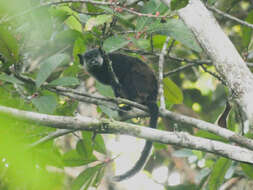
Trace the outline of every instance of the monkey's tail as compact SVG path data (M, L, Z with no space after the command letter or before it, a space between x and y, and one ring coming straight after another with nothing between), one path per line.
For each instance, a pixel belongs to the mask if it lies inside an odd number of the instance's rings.
M152 142L147 140L143 149L140 157L133 167L129 170L123 174L116 176L113 177L113 180L116 181L121 181L134 175L142 169L146 162L150 152L152 148ZM150 114L150 120L149 124L151 128L156 128L157 124L158 116L158 106L153 102L147 104Z

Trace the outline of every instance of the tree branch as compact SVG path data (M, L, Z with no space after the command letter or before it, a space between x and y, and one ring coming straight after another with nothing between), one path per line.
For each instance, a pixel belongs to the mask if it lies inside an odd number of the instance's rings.
M238 135L235 133L229 130L222 128L218 126L201 120L186 116L166 110L160 110L160 116L164 117L183 124L192 126L197 128L203 130L213 133L222 137L228 140L244 146L252 150L253 150L253 140L251 140L242 136ZM138 104L137 108L141 108L141 110L148 111L148 109L144 106L134 102L131 103L131 101L122 99L122 103L133 106L134 107ZM134 112L133 115L136 117L144 116L148 116L148 114L143 112L144 111L137 112L139 113ZM92 102L89 101L83 97L78 99L80 101L92 103L96 102L98 106L99 105L102 104L98 101L98 102L92 100ZM70 92L67 96L69 97L76 98L76 96L74 96ZM108 100L110 99L113 101L117 99L112 98L107 98ZM118 105L120 103L116 101Z
M164 44L161 52L159 58L159 87L160 103L160 108L162 109L166 109L164 93L163 86L163 78L164 58L167 52L167 48L170 37L167 37L167 38Z
M239 19L233 16L223 12L213 6L207 6L208 9L224 17L234 21L240 24L248 27L253 29L253 24L251 24L242 20Z
M189 4L183 8L178 11L179 15L185 23L193 32L198 40L200 44L204 49L207 54L211 59L216 69L225 80L227 85L232 93L234 91L235 99L242 109L246 114L249 120L251 125L253 125L253 103L252 99L253 95L253 76L251 72L232 43L220 27L211 13L207 9L200 0L190 0ZM167 4L170 2L167 0L162 0Z
M203 130L213 133L222 137L232 142L234 142L250 149L253 150L253 140L246 138L235 133L229 130L225 129L213 124L197 119L179 114L171 112L167 110L160 110L159 115L183 124L192 126L197 128ZM57 87L52 90L64 96L83 102L93 103L97 105L113 106L114 103L115 107L117 105L123 103L142 110L144 111L138 111L138 113L132 111L130 114L126 116L130 118L134 116L135 117L148 116L147 111L148 113L148 107L144 106L126 99L118 98L109 98L101 96L97 96L86 93L82 93L77 90L61 87ZM31 79L16 75L19 79L25 82L26 81L32 84L35 82ZM122 119L127 119L126 117Z
M217 141L196 137L184 132L168 132L150 128L146 127L141 127L137 125L122 122L106 119L99 120L87 117L78 117L56 116L25 111L17 110L19 109L9 108L4 106L0 106L0 112L10 114L14 117L22 118L28 121L34 122L56 128L72 130L83 130L92 131L98 133L113 133L124 134L136 137L144 138L153 141L165 144L170 144L193 149L204 151L220 155L234 160L253 164L253 152L247 149Z

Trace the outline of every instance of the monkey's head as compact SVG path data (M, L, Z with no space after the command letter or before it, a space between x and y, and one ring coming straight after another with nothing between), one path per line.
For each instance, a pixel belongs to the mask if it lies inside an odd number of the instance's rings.
M104 60L100 51L98 50L100 49L94 49L90 50L83 54L84 55L78 54L78 56L80 60L80 64L84 66L85 69L89 72L90 72L95 69L100 68L102 67Z

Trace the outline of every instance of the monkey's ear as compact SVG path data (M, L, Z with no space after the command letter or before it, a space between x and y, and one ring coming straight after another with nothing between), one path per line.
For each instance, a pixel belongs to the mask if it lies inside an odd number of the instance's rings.
M84 64L83 59L83 55L81 54L77 54L77 55L79 58L79 62L82 66Z

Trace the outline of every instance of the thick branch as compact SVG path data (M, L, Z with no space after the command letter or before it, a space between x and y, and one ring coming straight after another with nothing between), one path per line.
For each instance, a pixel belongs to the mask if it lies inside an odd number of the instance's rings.
M207 131L213 133L222 137L228 140L244 146L244 147L248 147L249 149L253 150L253 141L249 139L239 135L229 130L220 127L211 123L210 123L194 118L171 112L167 110L160 110L160 116L170 119L177 122L195 127L199 129ZM83 94L75 90L71 89L63 88L62 90L66 92L70 92L74 93L74 95L70 93L66 94L64 94L60 93L60 94L85 102L94 103L98 105L104 105L104 102L102 102L96 101L96 97L93 97L93 99L91 99L92 95L90 95L87 93ZM112 98L98 97L99 100L104 100L113 102L118 104L122 102L121 101L128 105L130 105L134 107L139 108L142 110L147 111L148 109L143 106L129 100L125 101L125 99L121 99L118 103L116 98ZM135 117L146 116L144 112L141 111L137 113L139 114L134 113ZM88 99L85 99L87 95Z
M160 112L162 117L165 117L172 120L186 125L190 125L199 129L213 133L226 139L232 142L234 142L250 149L253 150L253 140L246 138L235 133L231 131L224 128L222 128L214 124L210 123L194 118L171 112L166 110L167 111Z
M106 119L102 119L101 121L87 117L76 117L56 116L25 111L17 110L17 109L0 106L0 112L10 114L15 117L18 117L52 127L64 129L83 130L93 131L97 133L113 133L124 134L147 139L153 141L165 144L171 144L183 147L204 151L217 154L234 160L253 164L253 152L247 149L217 141L202 138L193 136L188 134L184 132L167 132L159 130L146 127L141 127L137 125L111 120Z
M236 96L236 100L248 117L252 125L253 123L253 103L252 99L253 95L253 77L250 71L238 52L232 43L226 35L219 26L211 12L210 13L200 0L190 0L189 4L184 8L178 11L179 15L185 23L193 32L200 44L211 59L217 70L226 81L228 86L232 92L234 92ZM162 0L167 4L169 3L169 0Z

